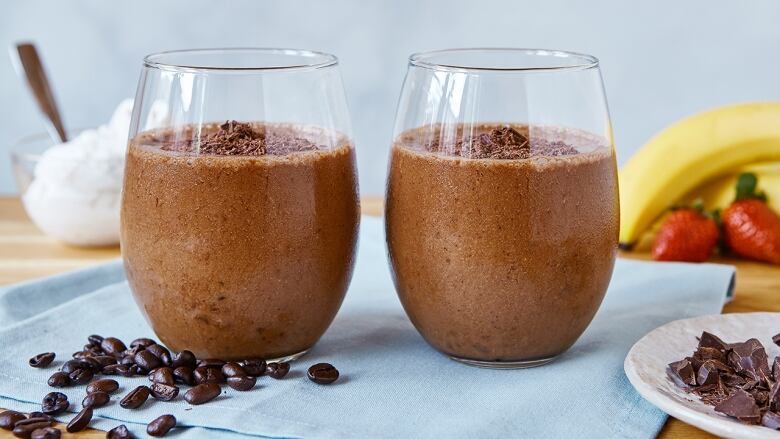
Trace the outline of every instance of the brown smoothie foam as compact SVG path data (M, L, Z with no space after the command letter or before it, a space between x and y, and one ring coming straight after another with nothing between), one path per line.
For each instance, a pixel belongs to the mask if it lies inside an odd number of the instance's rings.
M388 244L396 289L411 321L430 344L448 355L480 361L518 361L550 358L568 349L587 327L601 303L613 270L618 234L617 178L612 147L596 136L572 130L532 127L516 125L482 124L469 131L462 125L445 131L442 126L405 131L393 145L387 191L386 223Z
M328 328L343 300L352 272L359 219L359 210L354 149L346 139L314 129L290 125L228 122L221 125L205 125L197 135L194 126L176 131L153 131L140 134L130 141L126 165L122 210L121 240L126 272L136 300L160 339L173 350L189 349L200 358L276 358L308 350Z

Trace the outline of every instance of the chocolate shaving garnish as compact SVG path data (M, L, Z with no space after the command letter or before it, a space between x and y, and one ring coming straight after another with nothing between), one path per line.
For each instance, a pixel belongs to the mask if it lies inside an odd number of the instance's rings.
M497 159L508 160L527 159L534 156L543 156L552 157L578 154L577 149L561 141L551 141L544 138L531 138L511 125L505 125L488 130L484 128L473 135L466 135L457 140L446 140L441 138L441 133L436 133L434 138L424 143L423 150L474 159ZM464 135L459 132L455 135Z
M231 120L219 125L217 130L204 129L205 133L195 134L191 128L181 133L169 134L167 139L157 139L162 145L161 150L208 155L244 156L283 155L295 152L310 151L325 148L306 139L294 135L294 131L260 124L243 123Z
M716 411L733 417L744 423L753 424L762 424L771 428L780 428L780 357L775 358L771 366L765 349L759 340L753 338L741 343L726 343L718 337L705 331L699 338L698 346L691 356L670 364L667 373L673 382L685 391L698 396L703 403L714 406Z

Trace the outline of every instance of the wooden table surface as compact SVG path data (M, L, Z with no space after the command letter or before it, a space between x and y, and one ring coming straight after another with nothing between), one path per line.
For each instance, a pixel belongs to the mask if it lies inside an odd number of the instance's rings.
M29 220L17 198L7 197L0 197L0 285L70 270L118 257L119 248L85 249L65 246L41 234ZM780 267L757 263L728 259L719 261L737 266L736 299L726 306L724 312L780 311ZM671 417L658 437L663 438L709 438L715 437ZM374 197L362 199L362 210L366 215L380 215L382 211L382 199ZM64 433L64 426L59 426L63 431L63 438L71 437L86 438L103 438L105 433L94 430L85 431L77 434ZM12 438L11 433L0 429L0 439ZM642 259L649 258L646 254L632 254L624 256Z

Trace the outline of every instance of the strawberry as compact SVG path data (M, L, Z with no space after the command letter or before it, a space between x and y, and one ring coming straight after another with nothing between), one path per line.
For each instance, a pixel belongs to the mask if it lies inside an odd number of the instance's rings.
M767 205L765 195L761 192L756 192L757 180L756 176L750 173L746 173L739 176L736 193L736 199L722 214L723 231L725 244L734 254L745 258L780 264L780 216Z
M719 238L718 226L714 220L703 214L701 210L686 207L672 211L663 222L656 236L652 249L653 260L662 261L673 261L702 262L708 259L716 245Z

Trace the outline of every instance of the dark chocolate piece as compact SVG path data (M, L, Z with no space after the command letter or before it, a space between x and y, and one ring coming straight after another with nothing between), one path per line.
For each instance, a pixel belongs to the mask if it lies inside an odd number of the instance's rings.
M709 361L705 361L699 369L697 375L696 382L699 386L710 385L716 385L720 383L720 379L719 374L717 368L712 360L707 360Z
M669 363L667 372L671 379L680 387L685 388L696 385L696 377L694 369L691 363L687 358L670 364Z
M714 407L714 410L720 413L737 418L741 421L748 423L755 424L759 423L761 419L761 415L760 410L753 396L742 389L737 389L733 394Z
M721 339L713 334L703 330L701 337L700 337L698 346L699 348L704 347L714 348L724 352L730 348L730 344L725 342Z
M780 430L780 414L770 411L765 413L762 419L761 425L770 428L777 430Z

